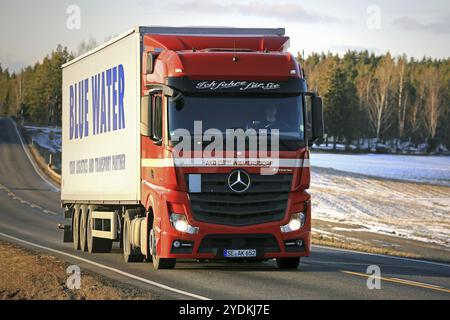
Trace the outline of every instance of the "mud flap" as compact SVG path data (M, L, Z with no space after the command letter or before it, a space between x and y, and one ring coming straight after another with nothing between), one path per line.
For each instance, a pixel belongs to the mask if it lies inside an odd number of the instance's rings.
M71 225L65 225L59 224L58 227L59 229L63 230L63 242L66 243L73 243L73 234L72 230Z

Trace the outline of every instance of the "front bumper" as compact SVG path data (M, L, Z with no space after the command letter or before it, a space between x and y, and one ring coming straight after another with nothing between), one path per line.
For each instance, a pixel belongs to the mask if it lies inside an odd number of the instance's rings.
M261 230L265 233L242 233L238 234L234 233L209 233L201 238L201 236L193 237L190 240L182 239L178 236L165 233L162 238L161 257L183 259L206 259L210 260L217 259L225 259L224 250L231 249L256 249L256 259L265 259L287 257L298 257L309 256L310 250L310 231L302 232L297 234L281 235L270 234L268 230ZM174 245L175 241L182 245L176 247ZM297 245L299 239L302 245Z
M289 197L286 216L282 220L261 224L245 226L232 226L195 221L190 211L189 200L186 193L173 191L165 194L166 205L158 222L157 235L157 254L162 258L191 259L224 259L224 249L256 249L257 254L255 258L262 259L309 256L311 240L311 210L309 200L309 195L305 192L291 193ZM191 234L179 232L168 222L169 214L175 211L181 214L185 214L190 224L199 228L198 234ZM296 231L285 233L281 232L280 226L288 223L291 213L295 213L300 207L299 203L306 208L306 221L303 227ZM300 239L302 245L298 244ZM176 247L174 242L178 242Z

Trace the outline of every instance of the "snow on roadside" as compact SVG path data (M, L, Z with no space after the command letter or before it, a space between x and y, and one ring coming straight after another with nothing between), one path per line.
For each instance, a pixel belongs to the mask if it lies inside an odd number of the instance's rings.
M426 242L434 243L445 246L450 248L450 188L448 187L373 179L358 175L341 173L328 169L313 169L311 180L311 192L313 199L313 217L323 220L343 223L357 227L342 231L349 231L356 232L361 231L378 233Z
M62 132L60 127L48 127L28 126L24 126L24 128L27 132L33 138L33 142L52 153L61 152Z

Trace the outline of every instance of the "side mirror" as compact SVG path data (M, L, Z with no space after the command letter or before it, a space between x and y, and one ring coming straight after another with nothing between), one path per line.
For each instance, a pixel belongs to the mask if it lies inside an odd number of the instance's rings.
M321 97L313 96L312 99L311 118L312 116L312 141L314 141L319 138L323 138L324 134L323 110L322 99Z
M146 63L146 74L152 74L154 70L154 67L155 57L152 52L147 52Z
M151 135L152 130L151 125L152 123L150 105L150 97L151 96L147 95L141 98L141 106L140 115L141 113L140 122L140 127L141 135L148 137L152 136Z

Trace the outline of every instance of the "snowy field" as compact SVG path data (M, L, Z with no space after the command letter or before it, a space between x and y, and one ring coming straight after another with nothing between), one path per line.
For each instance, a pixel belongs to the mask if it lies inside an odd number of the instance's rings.
M386 180L373 179L355 174L348 174L327 169L316 168L312 167L311 191L314 218L318 219L346 224L356 227L351 229L352 233L360 231L371 232L442 245L450 249L450 187ZM346 231L335 228L334 232Z
M311 152L311 164L313 167L332 168L336 170L344 171L385 178L419 182L425 182L440 185L450 186L450 156L420 156L398 155L367 154L359 155L352 155L325 153L317 153Z

